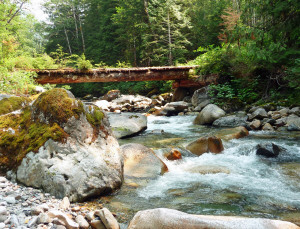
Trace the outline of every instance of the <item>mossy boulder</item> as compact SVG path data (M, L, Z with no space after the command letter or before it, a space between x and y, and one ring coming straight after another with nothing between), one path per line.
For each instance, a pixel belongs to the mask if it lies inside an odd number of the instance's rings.
M53 89L43 93L31 104L29 104L18 113L11 113L0 117L0 167L2 171L12 170L16 175L16 179L26 185L44 189L46 191L60 198L67 196L73 201L80 201L92 196L99 195L113 190L117 188L121 185L123 178L123 164L118 143L112 135L108 120L106 116L101 109L95 106L86 106L79 100L75 99L71 93L63 89Z

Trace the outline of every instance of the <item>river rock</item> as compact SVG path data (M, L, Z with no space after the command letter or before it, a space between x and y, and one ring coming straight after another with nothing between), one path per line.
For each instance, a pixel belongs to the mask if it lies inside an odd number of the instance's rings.
M0 223L3 222L4 222L8 219L9 215L9 214L5 206L0 206Z
M180 101L184 101L182 100L189 94L189 90L188 88L180 87L178 89L177 87L174 91L173 97L172 98L172 102Z
M221 139L214 136L210 136L212 137L203 137L189 144L186 148L186 149L190 151L194 154L199 156L207 152L218 153L222 152L224 149Z
M176 149L172 149L172 150L164 154L164 157L168 159L169 160L173 160L171 161L176 160L182 159L182 156L180 151Z
M49 210L48 216L53 219L56 218L61 221L62 221L64 226L68 229L79 229L79 225L68 217L67 215L59 211L55 210L51 210L50 212Z
M121 148L123 153L124 161L124 176L144 178L150 177L149 178L155 177L164 173L169 170L168 169L164 162L150 149L140 144L130 143L131 144L122 145Z
M195 107L194 111L199 112L206 106L209 104L210 104L210 100L208 99L206 100L205 100Z
M68 209L70 206L70 202L68 197L64 197L62 201L61 201L59 206L60 206L61 209Z
M106 100L110 102L111 101L120 97L121 94L119 90L110 90L110 91L105 94L105 95L101 97L102 100Z
M112 106L111 103L105 100L99 100L94 103L95 105L103 110L108 111L110 111L110 107Z
M262 156L269 158L273 157L277 157L282 150L280 147L273 143L264 143L257 145L257 147L256 154Z
M137 135L147 129L147 116L140 114L120 113L122 114L109 113L108 115L111 127L116 138L120 139L121 138L131 137Z
M209 104L199 113L194 121L194 124L202 125L205 124L211 124L216 120L222 117L226 114L224 110L223 110L217 106L213 104Z
M297 115L291 114L293 115L288 116L286 120L286 123L288 127L291 126L295 126L299 128L300 128L300 117L297 116ZM295 129L297 128L292 128Z
M299 116L300 116L300 107L295 107L291 109L290 109L289 113L292 114Z
M87 229L89 228L89 224L82 215L78 215L75 220L78 224L81 229Z
M252 130L259 130L261 126L261 121L257 119L256 119L252 121L249 125Z
M71 93L63 89L52 89L40 95L30 107L25 109L21 114L5 117L8 122L15 128L16 134L9 139L18 143L4 149L0 147L0 152L4 152L0 160L0 167L7 169L14 169L16 172L16 179L23 184L42 189L50 194L59 198L67 197L72 201L82 201L88 198L112 191L120 187L123 180L123 166L121 152L117 141L113 136L106 115L98 108L94 106L86 106L80 100L76 100ZM21 119L24 124L15 126L14 123ZM7 133L2 133L0 127L0 137ZM0 138L1 145L3 140Z
M92 223L90 223L92 228L95 229L106 229L105 225L104 225L100 219L95 219L90 222Z
M195 173L204 174L202 175L209 174L214 174L221 173L230 174L230 170L227 168L223 166L204 165L198 165L200 166L193 167L188 169L188 172Z
M195 108L196 107L201 103L207 100L209 100L209 97L210 99L208 92L209 94L209 86L205 87L199 89L195 91L192 97L192 104Z
M274 131L274 128L270 125L272 124L266 123L262 128L263 131Z
M95 215L99 216L103 224L105 225L106 229L119 229L120 227L117 221L110 211L106 208L103 208L103 209L95 211Z
M177 229L181 228L188 229L206 229L210 228L219 229L262 229L299 229L299 227L292 223L284 221L274 220L259 218L246 218L242 217L222 216L198 215L193 215L182 212L176 210L163 208L140 211L134 216L129 225L127 229Z
M216 133L215 135L220 138L224 140L228 140L237 139L245 137L249 135L249 132L245 127L241 126L239 127L227 129L224 129Z
M250 121L254 119L260 119L267 118L268 116L268 115L265 109L263 108L259 108L255 110L249 117L249 119Z
M248 117L247 116L241 117L239 117L235 115L231 115L229 116L222 117L218 119L213 122L213 126L222 127L233 127L244 126L248 123L246 122Z

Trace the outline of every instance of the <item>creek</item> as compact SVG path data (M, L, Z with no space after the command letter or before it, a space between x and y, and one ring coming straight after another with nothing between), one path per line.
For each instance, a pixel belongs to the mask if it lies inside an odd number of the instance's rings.
M195 156L184 150L186 145L200 137L213 134L220 129L209 127L192 125L195 116L180 116L166 117L148 116L148 129L142 134L132 138L119 140L119 144L138 143L154 149L156 153L168 166L169 172L159 177L135 178L127 177L122 188L111 196L104 197L97 201L118 214L120 223L128 223L135 213L140 210L163 207L170 208L193 214L216 215L236 215L240 216L282 219L293 221L292 217L300 219L300 132L278 132L250 131L249 137L223 142L225 150L220 154L206 153L200 156ZM278 158L269 159L256 156L256 147L258 143L273 142L286 149ZM226 168L231 173L204 174L196 173L190 170L198 166L206 166L219 168ZM182 149L183 160L171 161L162 158L162 154L174 147Z

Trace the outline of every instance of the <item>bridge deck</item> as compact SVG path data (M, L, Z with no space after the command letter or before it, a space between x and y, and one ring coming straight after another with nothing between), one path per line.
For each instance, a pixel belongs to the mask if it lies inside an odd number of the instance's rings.
M172 80L187 80L192 70L198 66L181 66L179 67L153 67L131 68L107 68L88 70L84 71L71 69L50 70L37 70L38 77L36 79L37 83L44 84L48 83L53 84L68 84L72 83L95 82L110 82L133 81L149 81Z

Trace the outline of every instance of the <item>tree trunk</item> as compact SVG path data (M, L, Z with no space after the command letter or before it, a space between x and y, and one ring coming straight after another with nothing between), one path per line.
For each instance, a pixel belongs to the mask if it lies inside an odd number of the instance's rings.
M81 17L80 19L80 14L79 17L80 29L82 41L83 52L85 53L85 43L83 31Z
M173 64L172 49L172 41L171 34L170 19L170 14L168 10L167 18L168 34L168 38L169 54L169 65L172 66Z
M69 50L70 55L72 55L72 52L69 40L65 26L64 25L64 30L67 42Z

